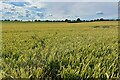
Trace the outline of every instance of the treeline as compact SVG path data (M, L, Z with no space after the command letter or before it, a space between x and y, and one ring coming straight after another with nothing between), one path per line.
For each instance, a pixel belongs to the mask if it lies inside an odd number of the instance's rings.
M88 22L101 21L119 21L119 19L103 19L103 18L91 20L82 20L79 18L75 19L77 20L71 20L67 19L63 20L36 20L28 21L30 20L26 21L25 22L61 22L74 23L84 22ZM6 20L0 20L3 21L9 21L20 22L24 22L23 20L10 20L4 19Z

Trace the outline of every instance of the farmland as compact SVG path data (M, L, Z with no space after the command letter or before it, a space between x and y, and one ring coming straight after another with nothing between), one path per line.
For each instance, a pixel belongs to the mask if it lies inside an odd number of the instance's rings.
M91 22L73 23L55 22L57 23L43 22L11 22L3 22L2 25L2 53L1 64L2 70L1 68L0 75L4 78L68 78L100 78L117 78L119 77L118 68L118 28L118 22L116 21L102 21L100 22Z

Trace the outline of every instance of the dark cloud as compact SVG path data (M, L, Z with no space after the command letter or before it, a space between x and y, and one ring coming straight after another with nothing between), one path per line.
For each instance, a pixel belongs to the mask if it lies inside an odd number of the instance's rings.
M11 12L5 12L5 14L10 15L14 13Z
M49 14L49 16L54 16L51 14Z
M39 18L44 18L44 14L42 13L37 13L37 16L41 17Z

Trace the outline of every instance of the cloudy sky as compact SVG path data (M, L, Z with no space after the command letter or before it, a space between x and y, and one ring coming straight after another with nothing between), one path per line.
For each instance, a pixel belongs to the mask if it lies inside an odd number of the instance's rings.
M94 19L101 18L112 19L116 19L118 16L118 5L117 1L119 0L107 0L104 2L105 0L97 0L99 1L91 0L81 0L81 3L80 0L74 0L74 3L73 0L66 0L66 3L65 0L35 0L37 1L31 0L23 0L22 2L18 0L19 1L12 0L10 1L2 1L1 0L0 5L3 5L0 8L0 16L3 16L0 19L8 19L15 20L13 19L24 20L32 20L39 19L44 20L48 19L52 20L59 19L63 19L63 20L67 18L68 19L74 19L78 18L85 19Z

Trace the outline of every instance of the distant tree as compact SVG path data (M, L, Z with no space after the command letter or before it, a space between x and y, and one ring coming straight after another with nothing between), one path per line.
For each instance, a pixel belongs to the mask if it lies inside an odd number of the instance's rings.
M35 20L36 23L38 20Z
M70 23L73 21L69 20L66 22Z
M81 22L80 18L77 18L77 22Z
M37 21L40 22L40 20Z
M86 22L84 19L83 22Z
M68 22L68 19L65 19L65 22Z
M103 17L102 19L101 17L100 21L104 21Z
M8 21L6 19L3 21Z
M116 21L120 21L120 19L116 19Z
M49 20L44 21L47 22L49 22Z
M98 21L100 21L100 19L95 20Z
M60 22L64 22L64 20L60 20Z
M17 21L19 20L15 20L13 21Z
M95 20L90 20L90 22L93 22Z

